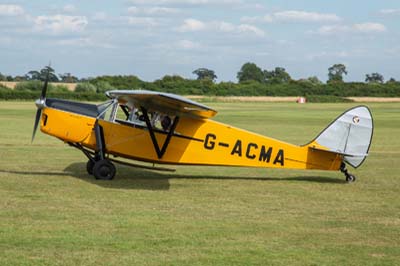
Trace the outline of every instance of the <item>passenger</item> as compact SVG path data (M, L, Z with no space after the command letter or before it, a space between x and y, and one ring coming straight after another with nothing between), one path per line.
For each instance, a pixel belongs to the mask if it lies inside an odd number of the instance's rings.
M167 131L169 128L171 124L171 118L169 116L165 115L162 120L161 123L162 129L165 131Z

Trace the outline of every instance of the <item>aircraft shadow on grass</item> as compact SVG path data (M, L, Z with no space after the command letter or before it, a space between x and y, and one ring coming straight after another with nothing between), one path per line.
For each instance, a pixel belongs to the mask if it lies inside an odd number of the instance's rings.
M122 165L118 165L119 177L111 181L97 180L86 172L86 163L80 162L82 163L73 163L66 167L63 172L27 171L5 170L0 169L0 173L4 173L20 175L51 176L73 177L87 182L96 185L106 188L128 189L151 190L169 190L170 186L169 181L171 179L195 179L224 180L234 180L257 181L263 182L272 181L283 181L325 183L331 183L335 184L346 183L344 180L321 176L305 176L283 177L250 177L228 176L221 176L205 175L201 176L195 175L180 175L175 173L155 172L157 171L135 168L127 167Z
M64 169L64 173L87 182L108 188L131 189L158 190L168 190L170 187L169 179L190 179L197 180L195 179L222 180L233 180L256 181L264 182L271 181L285 181L325 183L334 183L338 184L342 183L346 183L344 180L331 178L332 177L315 176L311 176L279 177L239 177L235 176L185 175L174 173L158 172L154 171L129 167L118 165L118 176L115 180L111 181L97 180L86 173L86 163L73 163Z
M267 182L268 181L285 181L304 182L327 183L334 183L338 184L343 183L347 183L343 180L320 176L306 176L282 177L247 177L227 176L183 175L175 173L158 172L154 171L128 167L122 165L118 165L118 170L119 174L117 178L111 181L97 180L86 172L86 163L82 162L73 163L68 166L61 172L30 171L0 170L0 173L6 173L20 175L49 176L72 177L79 179L86 182L106 188L123 189L154 190L169 190L170 186L169 179L195 179L222 180L238 180Z

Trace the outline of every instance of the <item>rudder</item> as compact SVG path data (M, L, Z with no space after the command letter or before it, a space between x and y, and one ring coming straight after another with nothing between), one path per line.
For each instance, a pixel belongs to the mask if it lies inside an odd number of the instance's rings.
M312 143L318 146L318 149L321 149L337 153L342 154L344 161L355 168L359 167L364 161L368 154L372 139L373 131L373 119L370 110L365 106L358 106L348 110L331 123L326 129L322 131Z

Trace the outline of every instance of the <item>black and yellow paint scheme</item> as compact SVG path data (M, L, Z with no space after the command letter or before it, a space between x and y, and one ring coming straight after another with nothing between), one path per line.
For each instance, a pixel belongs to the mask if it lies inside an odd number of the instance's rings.
M229 166L326 170L341 171L345 173L347 181L354 181L355 177L347 172L345 161L358 168L367 155L372 137L372 118L368 109L363 106L351 109L336 120L313 141L306 145L298 146L254 133L212 120L211 118L216 115L216 111L204 105L174 94L140 90L132 91L117 91L106 92L111 101L98 105L55 99L45 99L45 92L37 102L39 108L35 130L40 120L40 128L42 132L55 137L83 151L88 158L87 171L98 179L112 179L115 175L115 167L111 161L113 156L158 164L188 165ZM358 124L344 121L344 125L336 125L346 116L369 121L367 133L364 132L362 141L356 141L357 146L364 146L356 152L346 149L348 142L342 150L337 147L353 138L352 128L358 128ZM335 143L335 134L344 139ZM161 119L168 118L167 125L162 125ZM358 162L350 161L355 157L359 158ZM332 140L334 147L330 147L330 137Z

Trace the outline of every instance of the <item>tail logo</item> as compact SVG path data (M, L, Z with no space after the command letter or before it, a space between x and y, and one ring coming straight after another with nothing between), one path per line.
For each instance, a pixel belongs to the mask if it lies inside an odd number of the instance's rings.
M353 119L352 118L354 124L358 124L360 122L360 118L358 116L354 116Z

